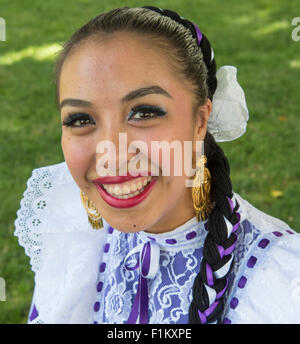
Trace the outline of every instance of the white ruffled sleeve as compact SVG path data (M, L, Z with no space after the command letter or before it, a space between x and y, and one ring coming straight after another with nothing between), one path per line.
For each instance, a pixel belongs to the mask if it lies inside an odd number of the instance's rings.
M228 301L225 323L242 324L287 324L300 323L300 235L289 229L287 230L279 230L267 233L263 233L257 239L252 249L247 255L245 262L234 284L232 295Z
M80 197L80 190L70 174L65 162L55 165L43 167L33 170L32 175L27 182L27 188L23 195L15 222L15 230L14 235L18 237L20 245L24 247L25 253L29 256L32 269L35 273L35 287L28 323L91 323L93 319L93 303L95 298L99 264L102 258L103 249L106 239L106 230L100 231L93 230L88 222L86 212L82 205ZM108 224L104 221L105 227Z

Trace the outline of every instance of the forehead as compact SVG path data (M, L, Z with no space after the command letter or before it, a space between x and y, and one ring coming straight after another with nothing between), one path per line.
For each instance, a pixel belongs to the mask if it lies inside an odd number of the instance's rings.
M150 39L133 33L117 33L95 40L88 40L76 47L66 59L62 67L60 78L60 100L66 97L79 97L93 101L102 97L117 99L116 97L120 98L130 90L145 86L154 84L168 89L175 94L179 92L189 92L187 84L183 82L182 78L175 74L170 64L164 55L158 50Z

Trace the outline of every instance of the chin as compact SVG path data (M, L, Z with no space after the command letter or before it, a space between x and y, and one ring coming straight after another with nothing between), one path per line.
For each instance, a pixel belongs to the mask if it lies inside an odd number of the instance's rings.
M150 223L148 226L146 226L143 220L143 224L142 224L137 221L131 221L129 222L125 220L126 221L119 221L121 220L114 221L112 218L111 222L109 218L106 219L104 216L105 219L112 227L121 232L128 233L133 233L146 230L148 227L149 229Z

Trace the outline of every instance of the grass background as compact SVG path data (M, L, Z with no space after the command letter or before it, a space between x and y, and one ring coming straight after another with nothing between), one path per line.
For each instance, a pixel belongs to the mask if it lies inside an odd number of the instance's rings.
M34 284L34 277L29 265L29 260L13 235L16 213L26 186L26 182L34 168L57 163L64 160L60 145L60 117L55 106L55 90L52 75L53 53L57 46L67 40L74 31L93 17L102 12L116 7L152 5L177 11L180 15L194 21L207 36L212 43L218 66L229 64L238 67L238 80L244 89L250 114L247 133L236 141L221 144L231 164L231 174L234 190L262 211L284 220L293 228L300 231L299 203L300 189L299 184L300 177L299 164L300 148L298 143L300 130L299 117L300 43L292 40L292 18L300 16L299 1L259 0L244 2L233 0L196 0L166 1L76 0L71 2L56 0L49 1L35 0L0 0L0 16L6 20L6 42L0 42L0 223L0 276L6 280L6 302L0 302L0 323L26 323ZM272 191L281 191L282 197L272 197Z

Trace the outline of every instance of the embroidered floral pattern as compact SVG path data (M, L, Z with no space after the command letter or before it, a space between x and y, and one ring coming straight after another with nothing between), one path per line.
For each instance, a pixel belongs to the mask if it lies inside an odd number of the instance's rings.
M110 256L105 256L105 260L100 263L99 281L104 283L96 301L102 306L95 313L94 323L126 323L129 316L137 289L139 276L137 271L127 271L124 266L124 259L130 250L143 242L151 240L159 244L161 250L159 264L160 268L153 280L148 280L149 302L149 323L173 324L178 323L188 323L188 311L192 296L192 288L195 277L199 271L202 254L203 245L206 234L204 223L198 223L195 218L170 233L158 234L149 236L144 232L126 234L116 230L107 243L110 248ZM245 220L236 232L239 238L236 249L239 253L236 258L236 266L229 278L232 283L238 271L239 264L260 232ZM136 265L136 260L132 258L132 266ZM107 270L103 271L104 262ZM228 288L227 297L230 293L230 288Z

